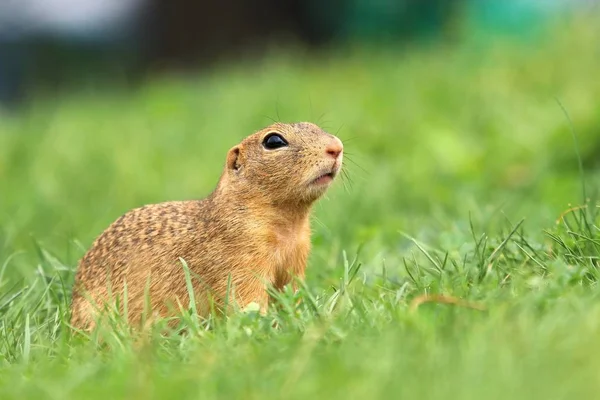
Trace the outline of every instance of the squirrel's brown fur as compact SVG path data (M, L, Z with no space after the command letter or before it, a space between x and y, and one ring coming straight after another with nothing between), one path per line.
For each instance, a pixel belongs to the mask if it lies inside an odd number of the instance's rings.
M171 311L190 304L181 257L189 267L199 315L207 315L209 299L220 305L227 295L242 307L255 301L265 313L269 300L266 284L282 289L293 276L303 279L310 247L309 214L313 203L323 194L341 167L343 147L341 140L310 123L283 124L278 122L249 136L228 152L225 167L215 190L204 200L168 202L144 206L130 211L119 218L101 234L81 260L76 274L71 309L71 325L87 331L95 326L96 311L118 295L123 305L123 293L127 293L128 322L139 322L149 293L151 313L165 317ZM276 149L267 149L262 141L273 133L279 133L289 145Z

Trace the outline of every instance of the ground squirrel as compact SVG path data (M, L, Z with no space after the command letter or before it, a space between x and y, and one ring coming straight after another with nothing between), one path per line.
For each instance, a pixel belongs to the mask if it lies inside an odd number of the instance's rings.
M166 316L181 305L187 308L189 301L182 258L190 269L199 314L207 315L209 300L219 305L231 290L233 302L242 307L254 302L265 312L270 300L265 283L281 290L294 276L303 279L310 248L310 227L309 216L312 206L325 192L341 169L343 156L343 144L337 137L326 132L316 125L304 122L291 124L276 123L249 136L228 151L225 166L215 190L203 200L176 201L147 205L127 212L110 225L96 240L80 261L76 275L71 308L71 323L75 328L88 330L95 326L96 311L112 297L122 296L126 287L128 319L130 323L140 321L148 292L153 315Z

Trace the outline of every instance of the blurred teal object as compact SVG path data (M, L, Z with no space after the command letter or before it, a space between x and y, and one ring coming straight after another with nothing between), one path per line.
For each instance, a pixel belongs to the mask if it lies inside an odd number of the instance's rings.
M310 5L313 22L323 31L331 31L336 39L350 40L395 39L408 39L439 34L448 27L456 27L455 22L471 30L496 34L509 34L525 37L532 35L549 20L555 17L561 17L566 11L582 9L586 6L599 5L600 0L333 0L329 2L321 2L310 0Z
M515 35L522 37L530 37L542 26L548 21L566 11L589 5L595 1L581 0L468 0L466 16L467 24L472 28L482 31Z

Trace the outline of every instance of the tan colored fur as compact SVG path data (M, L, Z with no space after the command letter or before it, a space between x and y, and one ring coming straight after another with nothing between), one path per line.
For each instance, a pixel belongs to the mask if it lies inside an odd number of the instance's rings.
M264 283L281 289L290 282L291 275L303 279L310 247L310 229L309 216L312 204L325 192L328 186L311 183L324 173L340 171L342 160L342 142L312 123L283 124L277 123L249 136L228 152L225 167L215 190L205 199L154 204L131 210L119 218L100 235L79 263L73 293L71 322L74 327L87 330L94 326L95 310L116 295L122 297L126 283L128 316L129 323L139 323L145 300L145 290L149 291L152 314L169 316L169 307L188 306L189 300L181 257L190 268L199 315L206 316L210 297L219 305L226 296L229 278L237 305L243 306L256 301L264 313L270 301ZM278 132L288 141L289 146L274 150L264 149L262 139L271 132Z

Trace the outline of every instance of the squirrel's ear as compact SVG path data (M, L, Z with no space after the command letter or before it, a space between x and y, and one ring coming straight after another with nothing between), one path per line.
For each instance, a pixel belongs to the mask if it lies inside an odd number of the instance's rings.
M236 147L231 148L228 152L226 161L228 169L235 171L239 171L241 167L241 165L239 161L240 150L238 146L234 146Z

